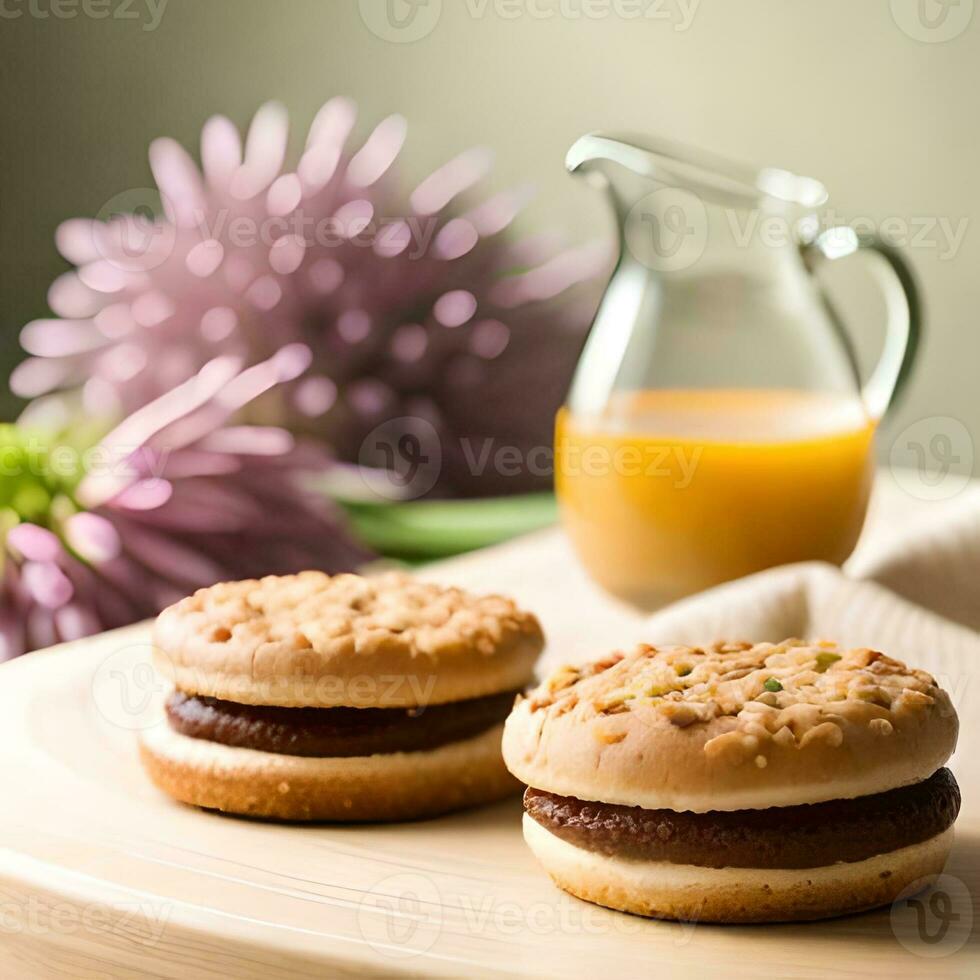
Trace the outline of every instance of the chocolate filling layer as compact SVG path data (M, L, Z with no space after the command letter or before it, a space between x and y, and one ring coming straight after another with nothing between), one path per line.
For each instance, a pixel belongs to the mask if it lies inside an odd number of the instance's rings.
M944 767L923 782L870 796L805 805L742 811L678 812L583 801L528 788L524 800L525 810L536 822L560 838L576 846L610 856L696 865L713 868L731 867L799 869L860 860L927 840L952 826L960 809L960 792L952 773Z
M182 735L232 746L288 755L314 757L352 757L383 753L419 751L466 739L483 732L504 720L512 707L517 692L512 691L481 698L417 708L291 708L249 705L174 692L165 705L170 726Z

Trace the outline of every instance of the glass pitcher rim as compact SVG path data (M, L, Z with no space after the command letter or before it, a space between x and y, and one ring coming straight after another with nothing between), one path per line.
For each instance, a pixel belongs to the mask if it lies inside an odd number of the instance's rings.
M782 168L753 166L685 144L654 135L596 131L579 138L568 151L565 162L567 170L572 173L586 169L589 163L606 160L616 163L641 177L691 191L723 204L746 206L757 205L761 197L810 211L827 202L828 192L820 181Z

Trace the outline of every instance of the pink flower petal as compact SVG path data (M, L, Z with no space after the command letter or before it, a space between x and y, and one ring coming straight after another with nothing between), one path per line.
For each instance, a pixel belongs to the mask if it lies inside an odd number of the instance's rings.
M118 387L115 383L109 381L105 378L93 375L82 384L82 408L92 419L109 420L119 416L123 410ZM77 417L77 405L73 413L73 417Z
M36 562L49 563L56 561L64 552L59 538L51 531L31 523L22 523L12 528L7 535L8 542L27 560Z
M66 318L87 318L93 316L101 307L103 299L100 295L83 284L75 272L67 272L55 279L48 291L48 305L58 316Z
M23 585L34 600L46 609L57 609L72 599L74 589L71 582L61 569L53 563L32 561L25 564L21 571Z
M337 322L337 330L341 337L349 344L354 345L360 343L367 338L371 329L371 318L364 310L357 309L346 311L339 316Z
M68 518L64 526L66 539L71 548L88 562L99 563L115 559L121 552L122 544L118 533L113 525L102 516L88 512L81 512Z
M202 129L201 144L202 165L206 179L213 188L225 188L241 164L242 151L240 134L234 124L224 116L214 116L207 121Z
M424 327L418 324L402 324L396 331L392 338L391 345L394 356L399 360L410 363L419 361L424 355L428 345L428 335Z
M337 209L334 216L337 232L348 239L354 238L367 228L371 221L374 213L374 208L370 201L358 199L346 203Z
M288 115L281 103L269 102L262 106L255 115L246 138L244 162L232 179L229 188L233 197L240 200L249 200L268 187L279 173L285 158L288 134Z
M9 384L13 393L23 398L33 398L51 391L66 382L74 369L71 360L52 360L45 358L29 358L18 365L11 374Z
M307 147L322 143L340 146L346 140L354 126L357 114L356 104L349 97L337 96L327 101L318 111L308 133Z
M327 412L337 400L337 386L331 379L324 377L310 377L302 380L297 387L293 395L293 401L297 409L303 414L311 418L317 417Z
M307 345L300 343L295 343L284 346L269 360L277 369L279 382L284 382L293 380L301 375L309 366L312 361L312 353Z
M229 356L222 356L211 360L193 377L172 389L164 395L133 413L103 439L98 448L112 457L118 457L120 452L132 453L167 426L206 404L234 379L240 369L240 359ZM119 489L118 481L94 480L99 475L92 473L83 481L78 491L80 499L89 506L94 506L106 499L103 495L109 487L113 493Z
M360 150L352 157L347 169L347 179L355 187L367 187L376 182L391 166L403 146L407 131L407 122L403 116L395 114L382 121L374 130Z
M270 216L278 217L288 215L298 207L302 198L302 182L297 174L285 174L275 180L268 191L266 199L266 208Z
M166 137L154 140L150 146L149 154L151 169L160 190L165 212L170 220L180 228L194 228L205 207L205 199L200 175L190 155L177 141Z
M138 481L120 492L111 501L112 506L128 510L142 511L155 509L166 503L170 498L173 492L173 488L169 481L162 479L151 479Z
M223 428L208 435L200 443L201 448L211 452L246 455L275 456L283 455L293 449L295 441L291 433L281 428L262 426L232 426Z
M133 379L146 368L148 360L147 352L141 347L133 343L122 343L112 347L99 357L96 363L98 371L109 381L115 383L123 383Z
M58 642L58 636L55 626L54 617L52 611L42 605L35 605L29 610L26 620L27 643L31 650L50 646Z
M111 265L126 272L133 278L129 281L130 288L143 288L147 282L146 274L162 265L171 255L175 246L177 231L175 225L166 220L157 220L142 213L134 214L121 213L114 215L97 229L96 239L101 253Z
M558 295L566 289L595 275L608 259L608 245L600 242L593 242L573 249L569 249L549 259L541 265L519 276L510 277L498 283L493 292L493 298L502 305L512 307L529 302L546 300Z
M454 198L486 175L492 166L493 154L486 148L476 147L463 152L440 168L423 181L411 194L410 203L417 214L428 215L438 212Z
M273 276L261 276L252 283L246 291L245 298L260 310L268 311L276 307L282 298L282 288Z
M60 640L64 642L68 642L99 633L102 626L95 612L76 603L72 603L62 607L55 612L55 624Z
M299 235L286 235L275 242L271 248L269 257L270 265L274 271L282 275L289 275L296 271L302 263L306 250L306 244Z
M478 236L474 227L464 219L459 218L450 220L438 233L434 242L436 256L445 260L451 260L461 257L473 249L478 241Z
M384 257L393 257L401 253L408 247L412 240L412 232L408 223L403 219L396 219L381 227L372 246L375 254Z
M283 347L272 357L247 369L226 384L215 398L215 402L230 412L242 407L277 384L292 380L300 375L311 364L312 354L307 345L295 343Z
M192 432L189 426L185 431L180 422L172 430L168 430L165 437L168 449L172 431L174 440L173 449L166 455L165 468L166 477L173 483L189 478L205 476L224 476L241 472L242 468L241 459L231 455L223 455L214 452L202 451L203 445L200 435L201 431L208 431L209 425L200 426ZM179 448L193 443L202 448Z
M20 339L22 347L30 354L47 357L69 356L81 353L86 353L99 348L105 343L105 339L92 330L92 320L44 319L30 322L21 331Z
M207 311L202 317L200 326L202 335L207 341L218 342L230 336L238 325L238 317L233 309L226 307L216 307Z
M486 359L493 359L501 355L508 345L510 338L510 330L506 325L496 320L484 320L474 325L470 340L470 349L479 356Z
M185 258L186 269L199 278L205 278L212 275L220 266L224 257L224 248L218 240L208 239L197 244L188 252Z
M116 303L105 307L95 315L93 322L103 336L109 339L118 339L132 332L137 326L132 314L128 303Z
M230 288L243 294L256 277L256 269L244 255L234 254L229 256L223 267L223 275Z
M143 294L135 299L131 305L132 315L137 324L148 328L156 326L168 319L174 314L175 310L174 304L167 295L157 290L154 290Z
M319 259L310 266L309 273L310 283L315 292L321 295L326 295L336 290L344 280L345 275L343 266L337 261L333 259Z
M102 255L98 247L94 232L97 222L86 218L73 218L61 223L56 230L55 235L56 246L60 254L70 262L79 265L96 260Z
M347 399L356 412L367 417L379 415L391 402L394 396L392 390L382 382L374 379L366 379L349 385Z
M438 322L448 327L457 327L467 322L475 314L477 307L477 300L473 294L465 290L454 290L444 294L436 300L433 309L434 315Z
M297 173L307 195L312 195L324 187L334 175L341 157L341 151L339 147L326 144L316 144L306 151L301 159L297 169Z
M25 652L25 639L22 618L12 610L5 609L0 605L0 662L12 659Z
M130 284L130 275L116 264L105 260L98 260L79 267L78 277L82 283L92 289L102 293L113 293L121 291Z
M533 196L533 188L525 186L501 192L493 196L464 215L482 237L490 236L498 233L511 224L517 215Z

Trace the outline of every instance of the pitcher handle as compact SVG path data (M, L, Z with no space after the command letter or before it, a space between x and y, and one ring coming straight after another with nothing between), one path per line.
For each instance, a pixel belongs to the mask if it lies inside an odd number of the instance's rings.
M887 314L886 335L879 361L862 389L862 398L874 418L880 419L891 408L910 375L920 342L923 321L921 298L911 267L898 249L876 234L857 232L847 226L828 228L801 247L804 260L811 273L822 260L832 261L852 255L859 251L870 251L883 260L877 267L883 275L877 276L885 298ZM849 347L850 342L839 317L830 302L825 298L832 317L843 332Z

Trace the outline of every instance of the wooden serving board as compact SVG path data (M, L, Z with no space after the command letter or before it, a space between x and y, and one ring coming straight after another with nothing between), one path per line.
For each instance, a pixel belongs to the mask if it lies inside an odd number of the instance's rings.
M980 907L972 909L980 877L980 692L967 690L960 704L962 748L954 765L965 797L957 841L938 904L896 907L821 923L768 927L732 927L654 922L601 909L560 893L536 865L521 839L519 800L436 820L388 826L309 826L259 823L186 808L162 796L145 779L135 754L135 731L160 720L144 704L156 681L147 670L148 626L140 625L22 658L0 669L0 974L5 978L239 977L456 976L743 977L980 976ZM486 589L505 590L540 614L549 637L549 659L572 659L608 649L636 634L640 617L597 593L582 576L558 532L544 532L512 544L427 569L425 577Z

